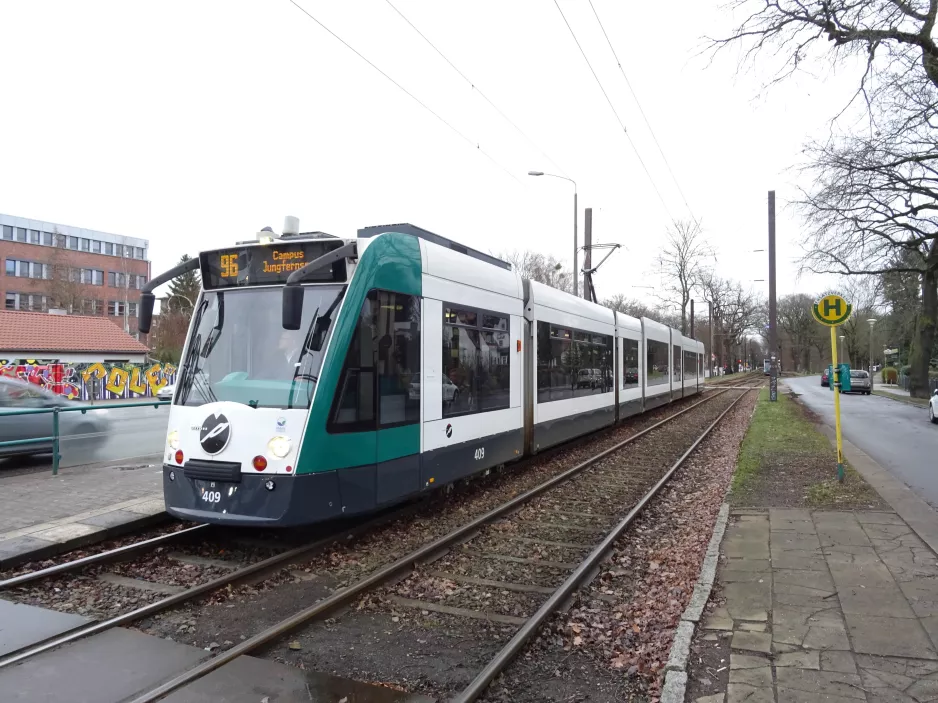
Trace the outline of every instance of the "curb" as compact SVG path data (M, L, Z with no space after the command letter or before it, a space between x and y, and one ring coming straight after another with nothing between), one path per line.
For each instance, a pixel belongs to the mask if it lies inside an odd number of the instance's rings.
M885 398L927 411L927 404L923 405L907 400L905 396L901 396L884 391L876 392L878 391L874 387L872 395L879 397Z
M659 703L683 703L688 676L686 672L690 646L694 635L696 625L699 621L710 596L715 579L720 553L720 547L728 521L730 506L725 501L721 506L700 573L689 603L686 607L676 631L665 669L666 675Z
M10 569L29 562L47 559L78 548L84 547L131 533L138 530L154 526L168 521L170 517L168 513L164 511L148 515L142 515L138 518L97 530L91 533L70 538L60 542L50 542L40 545L24 545L25 549L0 559L0 571Z

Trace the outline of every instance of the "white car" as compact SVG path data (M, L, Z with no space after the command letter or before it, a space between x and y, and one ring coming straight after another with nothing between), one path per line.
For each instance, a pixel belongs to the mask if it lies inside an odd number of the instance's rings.
M929 400L928 410L929 420L933 423L938 424L938 389L936 389Z
M157 393L157 399L162 401L167 400L172 400L174 392L175 386L174 384L169 384L161 388Z
M456 401L459 395L459 389L449 378L444 376L442 380L442 388L443 402L452 403ZM420 396L420 381L415 381L410 383L409 388L409 396L411 400L417 400Z

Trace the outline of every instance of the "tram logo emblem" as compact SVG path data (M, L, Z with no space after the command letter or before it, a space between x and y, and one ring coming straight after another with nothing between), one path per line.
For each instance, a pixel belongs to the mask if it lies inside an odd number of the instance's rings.
M220 453L227 445L230 439L230 424L227 418L224 414L209 415L204 421L200 429L200 443L204 451L211 455Z
M277 421L276 426L278 431L283 431L285 428L286 422L286 418L282 417L281 417L277 419Z
M452 435L452 425L448 424L445 429L445 433L447 438L450 438Z

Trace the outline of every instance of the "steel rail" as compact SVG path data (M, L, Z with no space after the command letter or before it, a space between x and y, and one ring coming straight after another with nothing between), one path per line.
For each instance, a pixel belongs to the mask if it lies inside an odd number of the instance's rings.
M551 617L606 555L623 533L651 500L724 417L749 391L740 394L706 429L665 474L609 533L564 582L519 629L512 638L460 694L449 700L449 703L470 703L482 695L491 682L517 655L538 631L546 620Z
M186 671L172 679L132 699L130 703L152 703L230 662L280 637L305 623L344 605L358 596L413 568L415 564L456 543L466 535L508 513L553 487L566 481L604 458L705 403L727 392L723 391L711 395L687 407L563 472L532 488L499 506L389 564L379 568L361 580L331 595Z
M0 669L4 668L51 649L155 614L179 604L196 598L219 588L236 583L256 574L285 564L338 541L341 534L344 539L351 539L386 522L401 517L402 510L384 514L357 526L344 529L305 545L299 546L237 570L229 572L207 582L104 621L94 622L38 644L22 648L0 659Z
M113 560L125 555L151 547L157 546L164 542L169 542L196 531L211 527L207 524L201 524L192 527L123 546L96 554L16 576L0 581L0 591L101 562Z

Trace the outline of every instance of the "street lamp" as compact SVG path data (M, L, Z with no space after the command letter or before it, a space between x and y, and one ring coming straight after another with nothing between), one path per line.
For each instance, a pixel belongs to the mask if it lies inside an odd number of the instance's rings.
M573 227L574 239L573 270L574 276L573 282L574 286L573 296L578 296L578 280L579 276L578 267L578 251L577 228L578 213L577 198L577 187L576 183L573 179L563 176L547 173L540 171L529 171L528 176L548 176L566 180L572 183L574 187L574 229Z
M870 358L869 363L870 385L872 391L873 383L873 329L874 325L878 320L874 318L870 318L866 321L870 324Z

